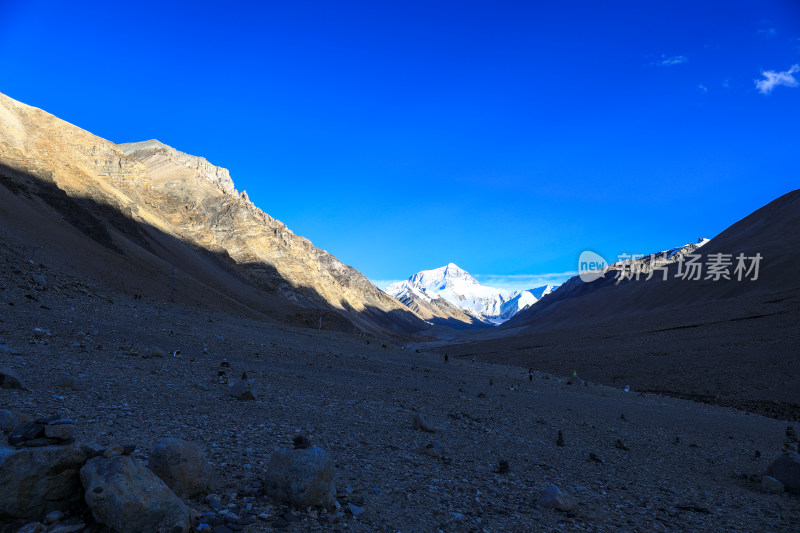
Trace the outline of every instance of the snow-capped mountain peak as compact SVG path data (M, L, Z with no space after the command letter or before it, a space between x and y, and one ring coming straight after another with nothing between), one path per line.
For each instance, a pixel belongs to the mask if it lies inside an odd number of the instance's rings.
M467 272L452 262L445 266L430 270L425 270L413 275L406 281L395 283L386 288L385 292L402 301L417 298L427 301L442 298L468 314L484 322L495 324L501 323L533 304L540 298L551 291L552 287L541 287L527 291L513 291L483 286Z

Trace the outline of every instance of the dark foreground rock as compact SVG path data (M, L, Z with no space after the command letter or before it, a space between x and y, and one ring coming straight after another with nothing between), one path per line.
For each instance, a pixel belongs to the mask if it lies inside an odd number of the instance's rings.
M279 502L292 504L302 508L309 507L320 507L329 508L334 505L336 494L334 475L335 471L333 462L324 450L316 447L302 449L280 449L273 454L267 466L264 486L264 490L267 495Z
M17 449L4 445L0 445L0 516L6 515L18 518L41 518L51 511L68 509L82 498L79 472L86 458L86 454L78 447L73 445L59 446L26 447Z
M116 456L111 458L97 457L89 460L80 471L80 479L85 489L85 499L95 519L121 533L151 532L156 533L177 533L191 531L193 513L169 488L164 482L137 460L128 456Z
M177 438L166 438L159 441L150 455L148 466L175 494L182 498L190 498L207 492L210 486L212 471L204 453L196 444Z

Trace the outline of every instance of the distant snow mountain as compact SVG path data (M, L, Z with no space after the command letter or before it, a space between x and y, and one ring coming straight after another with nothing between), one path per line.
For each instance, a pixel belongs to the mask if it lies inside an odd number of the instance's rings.
M553 286L545 286L523 291L513 291L483 286L467 272L453 263L443 267L419 272L405 281L395 283L386 288L385 292L413 309L439 307L445 302L458 309L467 315L487 324L498 325L511 318L521 311L536 303L540 298L553 290Z

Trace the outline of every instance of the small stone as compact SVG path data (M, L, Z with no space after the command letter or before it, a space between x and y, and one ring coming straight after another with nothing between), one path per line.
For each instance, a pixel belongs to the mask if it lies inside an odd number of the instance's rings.
M155 358L165 358L168 354L163 350L157 346L153 346L150 351L150 357Z
M779 457L767 468L766 475L774 478L784 484L786 492L796 493L800 493L800 455L793 453L788 453Z
M48 524L52 524L59 521L63 519L64 513L60 511L56 510L49 513L45 516L45 520Z
M103 452L103 457L108 458L112 458L112 457L124 455L125 448L121 445L113 445L106 448Z
M17 374L7 367L2 367L0 370L0 388L13 389L24 389L23 383Z
M17 533L39 533L43 531L44 527L42 523L38 522L31 522L24 525L17 530Z
M364 512L364 508L357 506L352 503L348 503L348 507L351 512L354 516L357 516Z
M537 505L544 507L549 507L562 512L568 512L574 510L577 506L577 502L571 494L561 489L555 485L551 485L541 493L537 501Z
M561 446L561 447L565 446L565 443L562 432L560 429L558 432L557 443L556 441L557 446Z
M761 485L764 490L768 493L773 494L779 494L784 492L784 484L772 477L767 475L763 475L761 479Z
M435 433L437 428L420 413L415 413L412 424L412 428L421 430L426 432Z
M241 381L235 382L230 385L230 395L240 401L252 401L256 400L256 394L254 388L254 379L249 381Z
M500 460L498 464L498 466L497 473L502 474L507 474L510 470L509 464L508 461L504 460Z
M306 449L310 447L310 441L308 437L302 434L299 434L293 438L293 445L294 449Z
M440 459L448 455L446 448L438 441L433 441L425 446L417 449L418 453Z
M629 448L625 446L621 440L621 439L618 438L615 444L615 448L626 451L630 450L629 449Z

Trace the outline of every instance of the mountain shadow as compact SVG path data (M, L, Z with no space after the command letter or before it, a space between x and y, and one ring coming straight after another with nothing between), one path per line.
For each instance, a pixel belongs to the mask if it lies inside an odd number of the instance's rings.
M113 206L89 197L71 195L61 189L48 175L37 175L0 163L0 231L6 244L16 244L16 248L36 250L37 260L47 262L51 267L124 293L199 307L213 311L312 328L403 338L420 333L428 325L409 313L392 314L368 307L361 313L349 307L342 312L331 307L314 288L294 285L283 278L274 266L264 263L237 263L225 251L213 251L178 238L133 217L135 206Z

